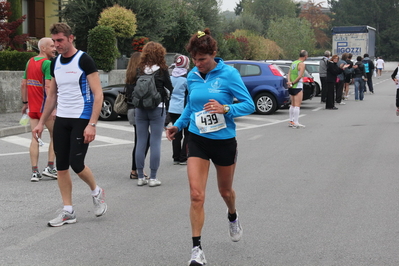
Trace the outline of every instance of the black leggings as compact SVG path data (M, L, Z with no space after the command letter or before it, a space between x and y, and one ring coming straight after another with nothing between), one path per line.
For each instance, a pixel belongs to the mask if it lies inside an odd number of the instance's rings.
M88 124L89 120L85 119L71 118L66 118L56 117L54 125L53 141L54 145L54 149L56 156L56 166L58 171L68 170L70 165L74 173L79 173L83 171L85 167L84 162L85 157L88 149L89 144L84 144L84 138L83 134L84 130Z

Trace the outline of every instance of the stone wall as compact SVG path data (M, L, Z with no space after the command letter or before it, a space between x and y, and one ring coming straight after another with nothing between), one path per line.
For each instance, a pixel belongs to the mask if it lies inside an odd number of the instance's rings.
M24 71L0 71L0 113L7 113L18 112L21 110L22 106L20 91L20 84ZM126 70L113 70L113 71L106 73L102 71L99 72L102 83L102 86L120 84L124 83Z

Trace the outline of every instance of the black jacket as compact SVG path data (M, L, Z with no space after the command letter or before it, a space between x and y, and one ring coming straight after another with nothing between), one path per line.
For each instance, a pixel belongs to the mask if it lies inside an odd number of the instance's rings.
M327 67L327 83L335 83L338 75L342 73L344 71L337 65L338 64L331 61L329 61Z

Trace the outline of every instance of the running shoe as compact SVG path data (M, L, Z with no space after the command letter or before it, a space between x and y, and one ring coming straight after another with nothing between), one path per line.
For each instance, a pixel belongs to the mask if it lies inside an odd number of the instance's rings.
M292 125L296 124L292 121L289 121L289 125L287 126L292 127L294 126Z
M75 211L72 212L74 213L69 213L69 212L65 210L61 210L56 218L48 222L48 226L53 227L57 227L61 226L65 224L69 224L76 223L77 220L76 219Z
M152 187L159 186L161 185L161 181L157 179L150 179L149 182L149 186Z
M229 220L229 234L233 242L237 242L241 239L243 232L243 230L239 221L238 213L237 212L237 217L235 221L231 222Z
M293 124L292 128L298 129L301 128L305 128L305 125L304 125L297 123L295 124Z
M42 177L40 173L38 172L33 172L31 178L31 182L37 182L42 179Z
M396 116L399 116L399 109L397 109L396 112Z
M182 161L178 163L181 165L187 165L187 161Z
M93 202L95 209L95 216L99 217L106 213L107 209L107 205L105 202L105 193L103 189L101 187L98 195L97 196L93 196Z
M189 266L201 265L205 265L207 263L203 250L197 246L193 248L192 249L191 258L189 262L188 263Z
M147 185L149 181L147 180L149 179L142 178L138 178L138 180L137 185L140 186Z
M56 179L57 179L57 169L55 168L51 168L48 166L43 170L42 175L45 176L50 177Z

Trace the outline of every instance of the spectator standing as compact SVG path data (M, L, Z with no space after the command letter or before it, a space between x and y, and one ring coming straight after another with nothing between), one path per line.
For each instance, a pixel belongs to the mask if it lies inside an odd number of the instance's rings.
M330 60L327 67L327 94L326 105L326 109L332 110L336 110L339 108L335 107L334 100L334 91L337 90L337 86L338 82L337 81L339 73L340 75L343 71L343 69L339 67L338 62L339 58L338 55L333 55ZM346 63L343 67L347 67Z
M193 60L195 66L188 76L188 88L189 92L187 104L182 114L175 124L167 129L166 133L169 140L173 140L175 134L189 125L188 158L187 170L190 188L190 215L193 246L189 265L205 265L206 261L201 242L201 233L204 223L204 209L205 193L211 159L216 169L219 192L228 207L227 216L231 240L235 242L240 240L243 232L236 209L236 194L232 187L237 155L237 144L234 117L248 115L255 111L254 104L238 72L235 68L226 65L221 58L215 58L218 49L216 40L210 34L209 28L203 32L199 31L191 37L186 48ZM234 96L238 100L238 104L233 104Z
M321 103L325 103L326 102L327 94L327 68L330 56L331 56L331 52L329 51L325 51L323 58L320 61L320 65L319 69L321 84L322 88L321 95Z
M361 56L358 56L357 59L355 66L357 66L354 73L355 96L355 101L359 101L357 100L363 101L364 97L365 86L365 82L367 82L367 74L366 74L364 65L361 60L363 60Z
M134 128L134 146L132 152L132 164L131 168L130 179L136 179L138 178L136 162L135 157L137 138L135 119L134 114L135 116L135 110L131 102L132 98L132 93L136 84L138 68L141 52L134 52L131 56L127 67L125 80L126 92L125 90L127 101L128 107L128 111L127 115L129 122ZM147 146L145 152L146 157L149 147L149 134L148 137ZM144 176L146 178L148 177L145 173Z
M70 165L73 170L90 188L95 209L94 214L98 217L103 215L107 210L104 190L98 186L90 168L83 163L90 143L95 139L97 123L103 101L103 95L98 71L93 59L87 54L75 48L73 44L74 38L71 28L66 23L55 23L50 28L51 37L59 54L56 59L52 61L50 69L52 77L50 87L43 114L38 124L32 132L34 138L41 137L44 123L57 104L57 112L54 127L54 150L57 157L58 183L64 205L63 209L56 218L48 222L49 226L55 227L67 224L76 223L76 215L72 203L72 182L69 170Z
M396 115L399 116L399 71L399 67L397 67L392 74L391 77L395 84L397 89L396 90Z
M52 38L43 38L39 40L38 45L40 52L37 56L30 58L26 65L26 67L21 84L21 96L23 105L22 110L22 114L29 113L31 131L36 127L42 115L51 80L50 69L51 60L55 55L56 50ZM55 110L52 115L44 123L48 130L50 135L50 141L48 151L48 162L42 173L45 176L57 179L57 171L54 165L55 155L53 147L53 131ZM38 170L39 150L39 144L34 137L32 137L29 150L32 170L31 182L38 182L42 177Z
M163 133L166 114L166 109L168 104L167 99L167 95L165 88L172 94L173 89L165 59L166 50L160 43L152 42L148 42L143 48L139 65L139 75L148 74L146 75L154 74L155 82L156 87L162 96L162 100L160 104L153 109L135 108L135 118L137 133L136 160L138 179L137 186L142 186L148 183L150 187L160 186L161 182L157 177L157 173L160 163L162 133ZM144 178L145 151L146 151L148 144L148 137L150 140L150 167L151 171L149 181Z
M364 58L362 62L364 66L367 77L367 85L370 93L374 95L374 91L372 79L373 74L375 71L375 66L374 62L370 59L368 54L364 54ZM366 91L366 86L365 88L365 93Z
M171 97L169 111L170 118L172 123L175 123L182 113L186 104L187 94L188 93L187 86L187 76L189 65L189 57L181 55L176 58L175 67L172 72L171 81L174 89ZM176 133L174 138L172 141L172 147L173 153L172 157L175 165L187 165L187 154L186 147L187 143L188 131L187 127L182 130Z
M353 76L352 72L349 74L345 74L344 77L344 88L343 100L347 100L349 96L349 85L351 84ZM353 65L352 58L353 56L350 52L347 57L346 64L349 64L348 69L352 69Z
M343 89L344 89L345 77L343 72L341 72L338 76L335 94L335 100L337 104L343 105L346 103L342 101ZM338 62L337 64L342 70L343 66L343 65L347 64L348 54L349 53L344 53L341 58Z
M303 77L305 70L305 66L304 61L308 58L308 54L306 50L301 50L300 54L298 59L292 63L288 75L288 82L289 92L291 100L291 104L289 110L289 126L293 128L304 128L305 126L299 123L300 108L303 96Z

